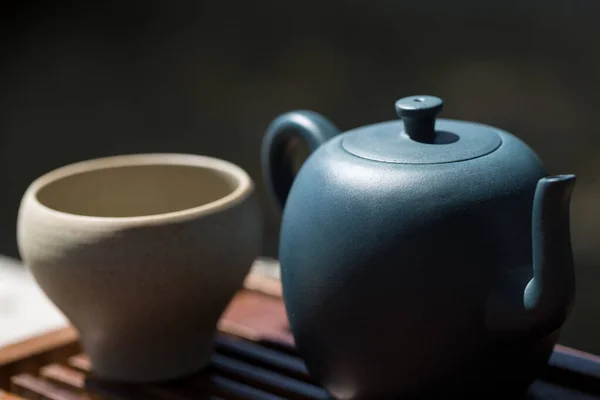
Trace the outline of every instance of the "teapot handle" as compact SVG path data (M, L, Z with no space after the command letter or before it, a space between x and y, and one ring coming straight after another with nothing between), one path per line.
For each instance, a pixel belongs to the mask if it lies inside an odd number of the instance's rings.
M282 210L284 206L295 176L291 163L287 156L287 150L293 139L300 138L307 144L311 152L315 150L322 144L340 133L339 129L325 117L312 111L300 110L283 114L275 119L268 128L263 139L261 150L261 163L263 176L270 193Z

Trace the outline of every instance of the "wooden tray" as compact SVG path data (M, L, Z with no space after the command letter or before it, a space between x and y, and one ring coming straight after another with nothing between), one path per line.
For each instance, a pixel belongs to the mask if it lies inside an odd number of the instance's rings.
M0 371L10 376L0 394L0 400L35 399L64 400L107 399L135 400L140 399L190 400L195 399L266 399L326 399L329 395L311 380L302 361L293 347L293 339L289 331L284 307L281 298L273 295L273 284L269 283L269 294L255 290L242 290L232 302L219 324L221 333L217 340L212 363L206 370L192 377L166 384L152 384L136 385L114 384L95 380L90 372L90 361L80 352L75 331L69 328L0 351ZM561 399L568 400L600 399L600 357L557 345L546 372L531 387L526 399L537 400Z

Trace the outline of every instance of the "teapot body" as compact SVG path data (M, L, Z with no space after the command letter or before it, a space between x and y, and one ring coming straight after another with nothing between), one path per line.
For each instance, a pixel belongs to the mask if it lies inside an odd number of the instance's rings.
M501 132L502 146L491 155L458 163L422 165L401 165L373 161L350 154L342 149L343 135L335 137L316 150L303 165L291 188L283 214L280 241L280 257L285 301L296 343L312 374L332 393L355 390L360 397L419 392L443 382L458 382L457 371L462 371L462 378L479 382L505 376L500 370L509 362L522 365L528 359L523 378L527 385L550 354L554 338L501 339L485 325L486 303L499 281L511 279L515 290L523 290L532 275L531 245L532 203L537 181L547 173L536 156L517 138ZM482 360L491 368L485 372Z
M396 110L403 120L370 125L342 133L324 117L311 111L298 111L282 115L272 122L263 140L261 158L268 189L283 208L279 253L284 300L296 345L312 377L337 398L444 398L451 394L512 395L525 389L547 363L561 327L571 311L574 297L574 276L569 226L569 203L576 176L569 174L549 176L534 151L514 135L488 125L436 118L444 103L435 96L412 96L396 101ZM286 150L299 136L313 152L296 174L286 161Z

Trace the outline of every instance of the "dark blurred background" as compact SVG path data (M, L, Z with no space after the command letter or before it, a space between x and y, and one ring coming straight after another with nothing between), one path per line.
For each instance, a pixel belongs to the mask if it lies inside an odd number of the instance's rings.
M276 258L279 215L265 193L259 166L259 149L263 132L274 116L293 109L308 108L324 113L342 129L395 118L394 100L412 94L434 94L446 100L444 117L479 121L507 129L523 139L536 150L552 173L578 173L572 209L573 238L578 278L577 304L561 338L561 343L600 354L600 324L596 323L600 300L600 246L600 157L596 120L600 106L600 45L599 2L595 0L405 1L400 0L208 1L143 1L65 2L11 0L0 5L0 253L16 256L15 224L19 200L30 181L46 171L71 162L108 155L148 152L190 152L227 159L245 168L257 182L267 225L264 254Z

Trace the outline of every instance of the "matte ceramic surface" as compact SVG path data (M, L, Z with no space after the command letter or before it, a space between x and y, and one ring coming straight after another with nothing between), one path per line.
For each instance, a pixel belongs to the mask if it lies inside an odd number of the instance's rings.
M189 374L203 367L210 356L217 320L234 294L240 287L260 249L261 221L252 180L242 169L228 162L203 156L172 154L147 154L104 158L70 165L44 175L31 184L23 197L18 220L18 242L21 255L43 290L79 331L84 348L91 358L94 374L101 378L124 381L154 381L172 379Z
M381 123L340 134L333 124L313 112L299 111L281 115L271 125L263 140L262 159L264 172L272 194L284 206L280 242L280 256L284 297L296 343L312 375L332 393L341 398L375 398L418 394L422 396L479 390L519 390L528 385L547 361L561 326L571 310L574 296L574 277L569 229L569 202L575 179L574 175L549 176L536 154L520 139L495 127L460 121L434 119L443 106L441 100L427 95L401 99L395 106L403 121ZM295 176L285 157L286 145L295 137L302 137L314 151Z

